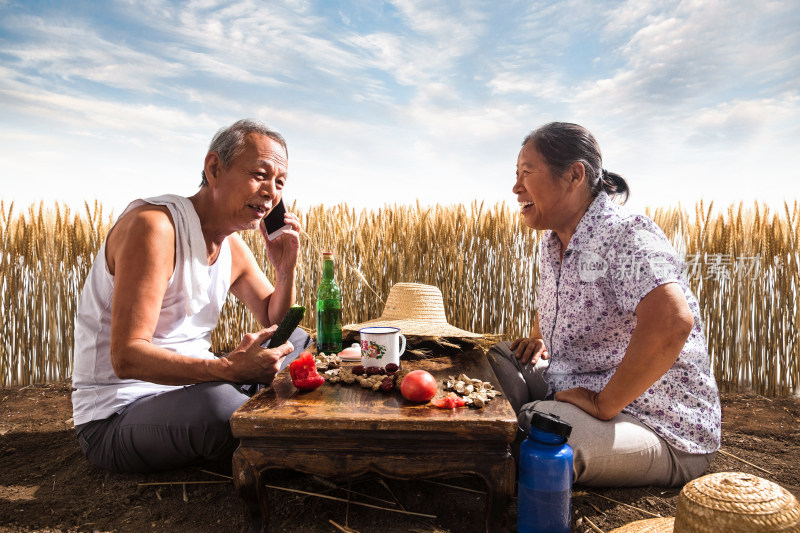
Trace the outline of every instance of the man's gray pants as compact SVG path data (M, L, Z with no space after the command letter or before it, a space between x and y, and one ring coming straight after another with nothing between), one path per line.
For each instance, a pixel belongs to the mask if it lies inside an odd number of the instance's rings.
M114 472L152 472L177 468L204 461L212 462L229 460L238 445L238 441L233 438L229 423L230 416L255 392L256 387L224 382L210 382L188 386L138 399L110 418L75 426L81 449L92 464ZM297 328L289 340L296 349L284 359L282 369L297 357L312 341L303 329Z

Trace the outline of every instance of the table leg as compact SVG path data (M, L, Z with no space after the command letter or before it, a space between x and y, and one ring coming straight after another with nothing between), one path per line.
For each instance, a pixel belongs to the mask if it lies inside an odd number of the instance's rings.
M233 455L233 464L234 484L240 496L246 504L249 521L245 529L246 533L259 533L266 532L269 521L269 506L266 493L261 474L244 456L239 447Z
M488 485L488 491L485 512L487 532L506 532L511 530L511 515L509 507L514 493L514 485L516 474L516 464L510 453L500 461L490 463L490 467L483 472L478 472Z

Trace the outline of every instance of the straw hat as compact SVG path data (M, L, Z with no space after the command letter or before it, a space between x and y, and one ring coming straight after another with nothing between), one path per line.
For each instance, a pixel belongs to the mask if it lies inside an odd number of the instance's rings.
M675 518L641 520L613 530L611 533L643 533L647 532L662 533L668 532L683 533L716 533L720 532L747 533L800 533L800 505L794 495L779 485L759 477L739 472L724 472L707 475L687 483L679 495Z
M481 335L463 330L450 325L447 321L442 294L438 287L415 283L397 283L391 287L383 312L379 318L358 324L345 325L342 330L355 331L370 326L386 326L399 328L404 335L411 335L437 337L466 337L470 338L483 337Z

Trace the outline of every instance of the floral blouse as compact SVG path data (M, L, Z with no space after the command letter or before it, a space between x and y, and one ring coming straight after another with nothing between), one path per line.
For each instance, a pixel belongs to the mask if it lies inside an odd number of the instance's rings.
M639 302L653 289L667 283L678 283L682 289L694 318L694 327L678 359L668 371L644 393L623 410L651 428L677 450L699 454L710 453L719 449L721 415L718 390L710 368L698 302L690 290L683 262L658 226L646 216L634 214L612 201L605 192L600 192L581 219L561 261L560 243L554 232L546 231L541 243L540 276L537 301L540 328L551 357L549 367L545 374L551 393L577 387L584 387L596 392L601 391L613 375L625 354L637 321L635 310Z

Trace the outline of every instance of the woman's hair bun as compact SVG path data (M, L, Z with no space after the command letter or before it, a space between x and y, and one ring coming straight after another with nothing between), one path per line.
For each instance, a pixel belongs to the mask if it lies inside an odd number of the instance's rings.
M630 189L628 183L623 177L616 173L610 172L605 169L602 169L599 181L602 189L608 194L612 196L621 195L623 196L623 202L627 201L630 193Z

